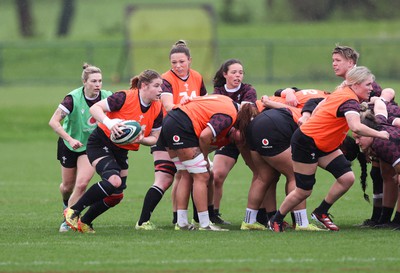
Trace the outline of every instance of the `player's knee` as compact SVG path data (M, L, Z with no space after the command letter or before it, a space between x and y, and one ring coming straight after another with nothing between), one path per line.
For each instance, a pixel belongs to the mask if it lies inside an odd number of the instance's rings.
M61 185L60 186L59 188L61 193L64 194L71 194L73 190L74 186L74 184L72 183L68 183L63 182L59 184Z
M309 175L302 174L295 172L294 175L295 173L296 186L301 189L305 191L311 191L316 181L315 176L315 174Z
M195 173L193 174L202 173L206 173L208 172L207 167L207 161L204 159L204 155L202 154L197 155L194 159L183 161L182 164L189 173Z
M214 168L213 171L213 180L215 185L217 186L221 186L224 182L226 178L228 173L227 172L225 169L218 168Z
M109 177L108 181L116 188L118 188L122 185L122 181L120 176L118 175L111 175L113 176Z
M172 176L174 176L177 171L177 169L174 163L174 162L167 160L158 160L154 161L155 172L161 172L169 174Z
M86 183L77 183L74 189L74 191L79 193L82 194L86 191L87 185Z
M334 159L327 165L325 169L329 172L337 179L341 177L343 175L349 172L352 172L351 165L350 161L347 160L343 154L341 155L340 155Z
M118 194L115 194L108 196L103 199L104 203L109 207L113 207L120 203L122 200L124 196L123 192Z
M169 189L169 187L173 184L174 178L174 177L170 175L163 174L161 175L155 175L155 182L154 180L153 186L155 186L163 190L164 192Z
M303 200L307 199L311 194L312 192L311 188L310 190L303 189L299 187L298 187L294 189L293 192L294 195L297 200Z
M97 163L96 168L97 173L101 176L102 179L106 180L110 180L111 177L115 175L119 177L121 170L121 169L117 162L112 158L107 156L103 158Z
M355 176L353 172L352 171L344 174L338 178L337 179L337 180L342 186L348 190L353 185L355 180Z

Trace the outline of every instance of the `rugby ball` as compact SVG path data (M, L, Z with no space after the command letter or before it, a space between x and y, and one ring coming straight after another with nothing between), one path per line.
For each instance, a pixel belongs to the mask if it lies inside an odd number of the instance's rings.
M119 127L123 132L120 136L116 136L112 133L110 136L111 141L116 144L123 145L128 144L134 141L138 136L141 132L141 124L134 120L125 120L121 122L124 125Z

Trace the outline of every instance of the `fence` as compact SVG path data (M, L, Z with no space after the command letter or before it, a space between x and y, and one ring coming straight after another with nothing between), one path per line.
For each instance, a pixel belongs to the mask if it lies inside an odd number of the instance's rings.
M131 43L123 42L27 42L21 43L0 43L0 85L20 83L61 84L72 82L79 83L82 63L88 62L100 67L103 72L103 82L116 81L128 82L129 78L145 69L150 68L163 72L169 69L168 52L171 45L170 41L154 41ZM314 81L335 80L331 66L331 52L338 41L324 40L239 40L219 40L212 43L205 43L201 41L189 41L193 58L192 67L204 75L207 84L211 82L212 78L220 63L229 58L239 58L245 67L246 81L253 83L267 83L279 81ZM399 39L354 40L340 41L340 45L348 45L357 49L361 56L359 64L369 67L379 79L398 80L400 73Z

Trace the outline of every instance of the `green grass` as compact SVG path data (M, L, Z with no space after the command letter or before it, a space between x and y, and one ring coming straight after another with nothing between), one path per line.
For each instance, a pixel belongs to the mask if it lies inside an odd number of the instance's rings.
M138 232L133 227L139 216L145 193L153 181L153 161L148 148L142 147L140 151L130 153L130 172L123 202L97 219L94 224L97 233L93 236L75 233L59 234L58 229L61 220L60 167L56 159L56 136L48 125L48 121L59 103L68 92L79 85L81 63L88 61L102 68L105 89L115 91L128 87L128 80L115 84L111 80L117 69L122 52L121 44L124 37L124 8L131 0L108 1L104 0L77 1L77 8L70 36L61 39L55 37L60 1L48 0L33 0L37 37L27 40L19 38L15 14L15 0L2 0L0 12L0 46L9 45L1 51L2 62L1 75L12 83L0 85L0 123L2 127L0 134L0 203L2 219L0 223L0 272L219 272L399 272L398 242L400 233L386 230L358 229L352 226L371 216L371 205L364 201L358 183L331 209L335 222L343 229L337 233L300 233L244 232L239 230L245 211L251 174L241 159L226 179L221 210L224 218L233 222L228 233L174 232L171 223L171 198L168 190L151 218L161 229L153 232ZM370 67L375 74L383 75L376 79L384 87L400 88L400 82L395 79L398 74L397 41L400 37L400 21L345 21L310 24L304 23L288 24L282 16L263 10L263 1L247 0L239 5L254 7L252 22L246 25L219 24L217 30L220 46L217 60L212 60L193 39L210 34L197 28L194 38L188 34L181 37L186 24L180 23L171 32L160 34L161 45L142 49L130 62L138 70L161 65L160 73L168 68L168 50L176 39L189 39L193 57L193 68L208 76L206 83L211 93L211 77L217 68L209 69L210 61L218 63L233 57L241 59L246 69L245 82L253 83L259 96L264 94L271 95L278 88L289 86L333 90L340 81L331 73L330 52L336 41L354 46L362 53L361 63ZM132 23L139 41L144 42L152 39L152 31L163 25L165 15L140 13ZM332 182L332 177L324 171L318 171L317 184L312 196L307 200L309 213L321 202ZM284 181L279 181L278 204L282 203ZM221 1L208 0L204 2L215 4L218 13L221 9ZM279 47L268 48L269 42L278 43ZM280 10L286 12L285 6L278 1ZM354 169L358 178L359 171L356 163ZM196 3L198 0L189 0L184 3ZM367 193L372 194L370 181ZM385 44L385 39L392 41L390 45ZM150 56L140 60L139 55ZM146 0L154 4L158 0ZM274 68L267 67L270 61Z
M58 188L60 180L60 168L56 158L56 136L46 123L67 91L59 86L42 86L28 90L21 88L1 88L0 119L3 129L0 135L1 165L0 189L1 193L0 204L2 211L0 246L3 250L0 259L0 272L197 272L321 272L322 265L325 272L398 272L399 257L397 243L400 233L387 230L358 229L352 226L371 216L371 206L364 201L360 187L357 183L331 210L335 221L341 228L341 232L306 233L288 232L281 234L269 232L246 232L238 230L245 211L251 174L241 159L229 175L224 188L224 195L221 208L223 217L233 222L229 232L223 233L193 232L175 232L171 224L172 217L170 191L168 191L151 218L161 229L153 232L135 231L134 225L139 216L144 196L153 181L153 163L148 148L142 147L140 151L130 153L130 172L123 202L97 219L94 224L97 233L93 235L75 233L59 234L58 229L61 219L61 200ZM315 191L308 201L309 212L320 203L332 182L332 177L319 169ZM279 181L278 204L283 200L283 181ZM279 86L262 86L266 89L275 89ZM109 90L120 86L104 86ZM358 169L356 163L354 167L358 177ZM333 83L324 83L327 87Z

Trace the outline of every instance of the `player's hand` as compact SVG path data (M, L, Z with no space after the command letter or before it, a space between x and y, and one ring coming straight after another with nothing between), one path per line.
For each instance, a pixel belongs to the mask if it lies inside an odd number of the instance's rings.
M190 96L186 95L184 95L181 100L180 103L182 105L183 105L193 100L194 99Z
M83 144L79 141L75 139L72 139L69 141L68 142L73 149L75 150L83 146Z
M144 138L144 130L142 129L140 133L135 139L132 143L137 143L141 144L141 142Z
M380 138L387 140L389 140L390 136L388 132L386 131L380 131L379 134L380 134Z
M122 121L122 119L111 119L106 116L103 120L102 123L111 131L113 131L114 127ZM121 132L122 134L122 131Z
M299 103L295 94L294 90L292 88L293 92L286 92L286 104L288 104L288 105L296 107Z

